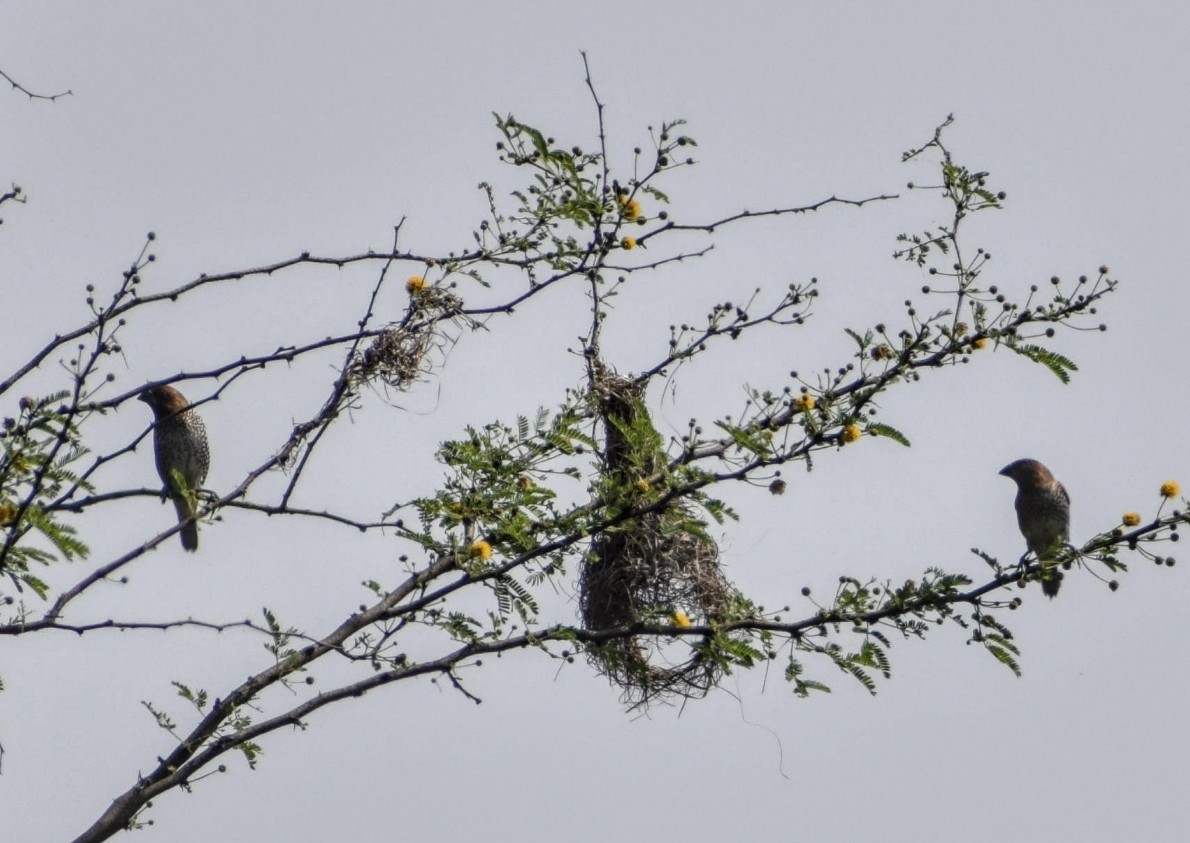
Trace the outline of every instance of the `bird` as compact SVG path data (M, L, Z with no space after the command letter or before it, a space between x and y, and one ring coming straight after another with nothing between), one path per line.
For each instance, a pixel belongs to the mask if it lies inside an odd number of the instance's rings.
M1069 545L1070 498L1067 491L1046 466L1037 460L1025 458L1016 460L1000 470L999 474L1012 479L1018 488L1015 504L1019 528L1026 541L1028 550L1034 553L1042 567L1042 591L1051 599L1057 595L1063 578L1062 570L1044 564L1056 558L1060 550Z
M179 523L183 524L180 534L182 545L186 551L195 552L198 546L197 507L197 493L208 474L210 454L205 425L197 412L177 389L167 385L148 388L138 396L138 400L145 402L155 414L154 441L156 466L167 495L173 500Z

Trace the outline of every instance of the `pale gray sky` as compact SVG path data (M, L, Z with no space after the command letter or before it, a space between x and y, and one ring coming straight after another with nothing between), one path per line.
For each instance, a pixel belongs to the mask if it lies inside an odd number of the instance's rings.
M914 440L911 451L881 440L823 458L780 499L740 487L724 492L744 517L721 536L729 574L762 604L798 606L801 585L828 591L841 573L902 579L934 564L982 576L972 545L1010 560L1023 550L1001 465L1022 455L1044 459L1071 491L1075 541L1112 526L1126 509L1152 514L1162 480L1190 481L1184 425L1187 292L1184 264L1189 10L1171 2L912 3L751 3L703 10L691 4L85 3L0 4L0 68L40 92L75 91L53 105L0 91L0 186L14 180L30 195L26 207L4 206L0 231L0 319L7 373L58 332L84 320L83 284L111 290L151 229L159 234L147 287L165 290L203 273L255 266L309 251L330 256L385 248L403 216L402 246L428 253L464 248L485 208L478 181L510 188L514 174L496 161L491 111L511 112L569 142L590 146L595 126L578 50L588 50L619 166L663 118L686 117L700 166L673 174L666 188L686 218L902 190L930 170L898 161L951 111L950 148L1008 192L1007 210L974 222L969 243L990 249L997 283L1018 292L1055 274L1071 278L1107 262L1123 286L1100 310L1109 332L1063 335L1059 348L1081 366L1071 385L1004 353L888 397L884 417ZM306 733L271 735L256 773L229 758L230 772L157 800L146 841L487 838L539 841L778 839L1179 840L1190 825L1185 611L1190 593L1184 566L1159 570L1137 557L1118 594L1077 575L1052 605L1031 590L1012 621L1024 654L1021 680L947 629L928 643L896 642L893 677L874 699L824 663L806 662L836 692L799 702L778 675L744 674L704 702L633 719L592 671L518 653L468 674L482 706L428 683L406 683L315 715ZM64 841L81 831L168 746L139 701L175 706L170 679L221 693L266 663L258 638L229 634L38 634L2 642L0 826L10 841ZM769 332L682 372L676 403L654 404L667 425L739 409L743 383L780 385L783 372L845 364L850 346L841 329L897 319L925 276L890 259L895 235L941 219L937 198L912 193L899 202L729 230L709 258L643 277L621 298L604 345L623 371L656 358L671 322L698 319L714 301L817 276L823 288L813 321L798 333ZM580 370L564 350L585 327L579 291L539 301L454 348L440 376L391 410L377 396L334 434L312 475L330 503L366 516L430 489L438 474L427 451L462 428L555 403ZM75 608L74 621L118 616L238 619L269 605L285 621L317 634L363 599L360 580L394 573L382 561L392 542L229 513L190 558L172 543L136 565L129 587L105 590ZM352 326L375 274L359 270L298 272L207 292L128 328L119 388ZM216 452L208 486L228 490L321 401L330 358L278 375L268 392L235 388L204 412ZM169 510L138 498L80 526L101 563L166 526ZM110 489L156 483L146 448L103 476ZM121 442L149 421L138 404L97 423L97 442ZM45 365L38 387L52 389L59 370Z

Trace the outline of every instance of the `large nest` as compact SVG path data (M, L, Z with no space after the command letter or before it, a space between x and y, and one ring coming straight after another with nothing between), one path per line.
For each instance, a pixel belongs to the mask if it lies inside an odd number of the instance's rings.
M734 593L720 566L718 548L688 506L679 501L659 502L664 493L665 459L661 441L642 402L643 385L601 370L594 385L594 399L605 429L604 467L612 487L623 491L622 509L647 510L601 533L594 541L580 580L580 607L585 628L595 631L622 629L638 623L671 624L679 612L698 626L724 617ZM623 691L625 701L634 705L677 698L702 697L717 684L722 670L714 660L705 658L698 645L640 635L616 638L587 648L592 663Z

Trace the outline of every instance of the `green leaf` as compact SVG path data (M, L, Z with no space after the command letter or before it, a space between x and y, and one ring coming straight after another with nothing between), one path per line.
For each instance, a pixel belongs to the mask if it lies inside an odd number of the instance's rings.
M1013 351L1048 368L1064 384L1071 382L1069 372L1078 370L1077 366L1073 361L1058 353L1040 346L1032 345L1023 345L1010 341L1004 343Z
M985 643L985 649L995 657L1000 662L1008 667L1018 678L1022 675L1019 665L1016 660L1010 652L1002 646L992 643L996 636L990 636Z
M32 590L43 600L48 599L49 588L48 584L32 574L27 572L16 575L18 579Z
M849 661L841 662L839 666L860 682L868 691L873 696L877 694L875 682L867 672L863 670L860 666Z
M881 423L872 423L867 425L866 430L870 435L886 437L906 447L911 447L911 442L900 431L888 425Z
M239 744L235 747L238 751L242 753L249 766L249 768L255 770L257 761L263 751L260 745L251 741L246 741Z
M771 450L770 446L756 437L747 433L739 428L721 421L716 421L716 425L728 433L739 447L760 456L767 455Z
M865 348L870 338L861 337L857 332L849 328L844 328L844 330L857 344L862 351Z
M823 683L813 680L796 680L794 691L799 697L807 697L810 691L817 691L825 693L832 693L831 688Z

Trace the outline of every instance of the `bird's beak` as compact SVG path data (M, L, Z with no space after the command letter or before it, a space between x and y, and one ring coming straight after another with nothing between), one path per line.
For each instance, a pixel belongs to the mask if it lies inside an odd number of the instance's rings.
M1009 466L1006 466L1000 470L997 474L1004 476L1009 476Z
M137 400L147 403L149 402L148 392L143 392L137 396Z

